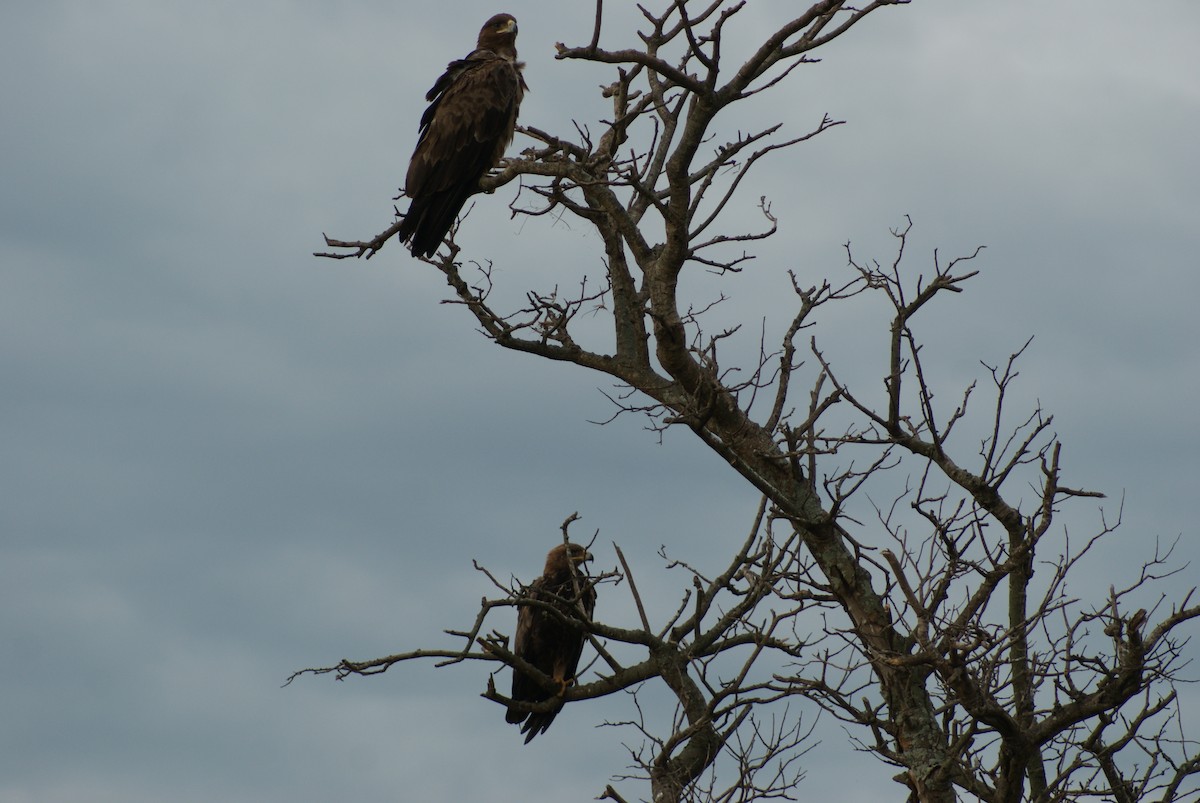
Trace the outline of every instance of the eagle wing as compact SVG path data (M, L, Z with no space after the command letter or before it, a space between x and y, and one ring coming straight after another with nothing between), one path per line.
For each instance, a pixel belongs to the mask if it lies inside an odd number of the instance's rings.
M518 111L525 87L518 64L488 50L477 50L464 59L452 62L427 95L430 104L421 118L419 139L406 176L405 193L413 200L398 233L402 240L409 243L415 256L431 256L440 245L467 199L478 190L480 180L502 157L513 136Z

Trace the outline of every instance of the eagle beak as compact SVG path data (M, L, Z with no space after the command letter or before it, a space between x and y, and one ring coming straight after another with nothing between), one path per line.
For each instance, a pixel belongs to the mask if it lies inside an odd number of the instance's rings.
M506 20L502 27L498 29L498 33L510 33L508 32L516 33L517 29L517 24L515 20L511 19L510 20Z
M593 559L593 555L589 552L585 552L580 556L575 556L574 559L576 563L582 563Z

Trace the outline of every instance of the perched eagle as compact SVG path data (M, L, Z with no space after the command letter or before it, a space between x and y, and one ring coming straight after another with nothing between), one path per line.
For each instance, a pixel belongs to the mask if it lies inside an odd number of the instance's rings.
M463 59L451 62L426 96L430 104L421 118L419 138L406 175L405 194L412 200L398 231L400 239L408 244L414 256L430 256L437 250L469 196L479 190L479 179L497 164L513 137L520 102L527 87L521 74L523 63L518 62L515 46L517 23L511 14L497 14L487 21L479 33L476 49Z
M560 698L574 678L585 640L583 631L567 623L550 611L534 606L521 606L519 610L514 649L515 654L561 684ZM580 564L593 557L583 546L572 544L559 544L548 553L542 576L533 581L525 590L526 598L554 606L570 619L579 619L578 599L589 620L594 612L596 597L594 585L579 569ZM549 712L529 712L510 707L505 718L510 723L524 723L521 728L527 745L536 735L547 730L557 715L557 710ZM543 702L555 696L535 681L514 668L511 700L523 702Z

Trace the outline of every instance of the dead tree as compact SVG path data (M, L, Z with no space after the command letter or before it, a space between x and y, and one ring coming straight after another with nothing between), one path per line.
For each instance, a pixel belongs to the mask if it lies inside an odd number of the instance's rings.
M519 128L534 144L481 183L486 191L520 181L513 214L571 216L594 228L603 244L602 279L588 283L581 264L578 294L526 287L522 307L497 308L485 254L464 266L454 237L430 260L487 338L505 348L605 373L629 390L613 397L619 411L646 414L656 428L685 427L763 495L754 524L720 576L708 577L667 556L688 577L675 612L645 610L628 565L602 582L626 581L639 603L640 621L626 626L579 620L601 659L598 667L565 693L568 704L636 688L644 695L669 690L679 704L675 721L618 720L642 734L644 748L636 757L653 801L762 799L790 794L802 772L806 716L818 707L860 730L860 746L894 766L910 800L951 802L960 794L988 801L1196 799L1200 751L1181 726L1174 686L1186 661L1179 626L1200 614L1189 594L1177 602L1148 596L1169 570L1170 548L1156 549L1133 584L1094 595L1071 584L1080 559L1101 546L1120 520L1105 520L1084 540L1067 539L1055 518L1067 503L1101 496L1066 484L1050 417L1040 409L1021 411L1012 426L1007 402L1020 351L983 373L984 390L967 386L949 408L935 400L937 366L926 364L913 324L928 306L965 290L978 252L913 273L905 252L911 223L896 230L895 258L882 265L849 255L849 272L807 284L781 267L779 282L795 295L795 312L780 341L747 367L724 362L738 330L706 331L704 313L681 291L681 277L696 270L725 275L747 268L755 243L781 232L766 200L760 200L761 226L751 231L723 229L731 204L758 164L839 124L826 116L810 131L786 136L780 126L739 132L732 109L759 93L777 91L824 46L894 0L867 3L819 2L781 25L743 60L731 64L726 53L745 1L667 2L645 15L636 47L610 49L601 0L587 45L558 47L557 59L590 63L605 72L613 116L566 133ZM882 390L865 391L845 381L817 335L825 308L880 296L891 305ZM307 671L370 675L410 659L473 660L527 669L510 651L492 612L525 604L518 585L495 582L499 589L453 648L421 650ZM327 240L327 257L371 257L395 235L395 224L371 240ZM607 317L612 338L598 347L576 338L581 311ZM1037 503L1022 509L1012 495L1032 485ZM504 705L506 698L491 684L484 696ZM602 795L620 802L623 793L612 785ZM891 504L868 503L888 488Z

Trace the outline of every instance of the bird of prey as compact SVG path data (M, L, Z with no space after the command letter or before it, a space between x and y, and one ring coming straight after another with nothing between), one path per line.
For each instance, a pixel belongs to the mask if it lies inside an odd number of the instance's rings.
M533 581L525 590L525 598L553 606L562 616L538 606L520 606L513 653L562 685L557 696L514 667L511 700L519 702L542 702L558 697L560 706L551 712L528 712L509 707L506 717L507 723L522 724L521 733L526 734L525 744L550 727L561 707L561 698L574 679L585 640L584 632L563 619L579 621L580 605L590 621L595 608L596 594L593 582L580 571L580 565L593 557L583 546L570 543L558 545L548 553L542 576Z
M397 233L408 246L414 256L430 257L437 250L469 196L479 190L479 179L497 164L513 137L519 106L527 87L522 76L523 63L517 61L515 45L518 24L511 14L498 14L489 19L479 32L476 49L464 58L450 63L425 97L430 104L421 117L418 141L408 168L404 193L412 200Z

